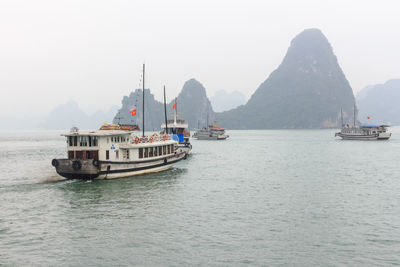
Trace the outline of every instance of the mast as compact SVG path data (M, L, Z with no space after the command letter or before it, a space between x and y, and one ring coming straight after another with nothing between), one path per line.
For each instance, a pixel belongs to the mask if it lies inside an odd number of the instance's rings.
M354 126L353 124L354 128L356 124L356 106L354 101L353 112L354 110Z
M174 117L174 123L176 126L177 120L177 98L175 98L175 102Z
M144 123L145 117L144 113L145 109L144 107L145 105L145 99L144 101L145 93L145 64L143 64L143 84L142 82L143 87L142 102L142 128L143 136L145 136L145 121Z
M166 99L165 84L164 87L164 105L165 121L165 133L168 133L167 118L166 103Z
M343 127L343 116L342 107L341 110L341 127Z

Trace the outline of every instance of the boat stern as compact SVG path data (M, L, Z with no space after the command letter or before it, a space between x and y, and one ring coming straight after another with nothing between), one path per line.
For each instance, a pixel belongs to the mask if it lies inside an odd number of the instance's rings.
M51 163L56 168L56 172L60 175L68 179L94 179L99 176L100 168L100 162L95 159L53 159Z
M390 138L391 137L391 133L389 132L382 132L378 134L377 139L380 140L386 140Z

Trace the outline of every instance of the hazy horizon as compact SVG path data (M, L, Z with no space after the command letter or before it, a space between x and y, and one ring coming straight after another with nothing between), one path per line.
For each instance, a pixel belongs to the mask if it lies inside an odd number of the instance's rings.
M74 99L87 114L98 109L106 110L115 105L120 105L121 99L139 86L142 64L146 62L146 88L150 88L157 99L161 100L162 86L166 84L169 100L177 95L187 80L194 77L205 86L209 98L218 90L239 91L248 98L281 62L292 39L306 28L319 28L328 39L355 94L366 85L383 83L390 79L400 78L400 38L397 33L400 19L397 13L400 3L396 1L375 2L319 1L314 0L297 2L283 1L278 2L250 1L167 1L112 1L83 2L79 1L0 1L0 31L3 39L0 44L1 94L0 117L46 114L56 106Z

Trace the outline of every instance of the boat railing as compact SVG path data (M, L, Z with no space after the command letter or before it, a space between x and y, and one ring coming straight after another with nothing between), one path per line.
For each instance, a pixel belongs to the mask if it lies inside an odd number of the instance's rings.
M134 144L142 143L140 144L147 143L159 142L164 141L171 140L171 136L167 134L154 134L150 136L140 136L142 137L132 135L131 139L131 143L136 143Z

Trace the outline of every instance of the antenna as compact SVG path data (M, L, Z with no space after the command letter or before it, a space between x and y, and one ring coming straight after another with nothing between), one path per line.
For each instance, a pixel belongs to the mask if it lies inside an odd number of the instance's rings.
M142 86L143 84L142 105L142 126L143 138L145 135L145 121L144 123L145 117L145 113L144 115L145 109L145 99L144 101L145 93L145 64L143 64L143 81Z
M165 84L164 87L164 105L165 121L165 133L168 133L167 118L166 103L166 97Z

